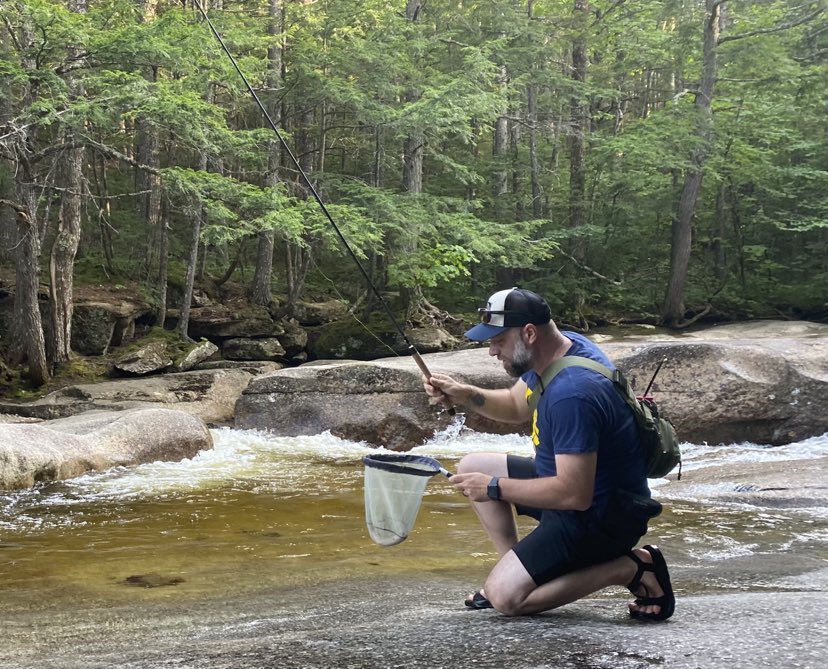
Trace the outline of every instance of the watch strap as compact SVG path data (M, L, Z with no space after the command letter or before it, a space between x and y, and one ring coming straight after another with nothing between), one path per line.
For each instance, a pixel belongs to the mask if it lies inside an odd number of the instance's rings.
M499 483L500 477L496 476L492 478L487 487L487 494L490 499L497 501L501 500L501 491Z

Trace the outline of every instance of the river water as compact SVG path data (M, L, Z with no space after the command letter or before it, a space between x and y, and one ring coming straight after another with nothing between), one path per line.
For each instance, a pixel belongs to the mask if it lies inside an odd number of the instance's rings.
M362 455L378 450L323 434L315 437L284 438L253 431L214 429L215 448L179 463L157 463L111 470L0 497L0 590L5 611L69 610L78 606L109 606L174 598L178 605L214 597L254 595L262 590L322 583L334 579L438 573L463 575L474 586L496 559L467 504L440 475L429 481L414 531L404 543L386 549L371 542L364 523ZM677 497L666 480L651 481L655 496L665 501L665 513L652 523L652 540L669 549L671 564L692 565L758 553L806 550L819 560L828 559L828 515L825 508L760 508L708 501L716 486L735 487L728 481L685 487ZM685 444L684 473L691 481L694 470L732 463L812 459L828 455L827 435L782 447L768 448L747 444L719 447ZM464 454L485 449L530 454L527 438L518 435L494 436L463 430L458 425L413 452L435 456L450 470ZM716 587L750 589L757 585L721 581Z

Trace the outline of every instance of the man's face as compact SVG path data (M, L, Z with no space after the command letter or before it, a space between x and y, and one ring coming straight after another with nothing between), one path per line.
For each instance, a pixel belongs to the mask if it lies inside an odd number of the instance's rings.
M511 376L518 378L533 367L533 358L531 352L524 342L522 335L522 328L514 327L508 329L490 340L489 354L498 358L502 363L505 370Z

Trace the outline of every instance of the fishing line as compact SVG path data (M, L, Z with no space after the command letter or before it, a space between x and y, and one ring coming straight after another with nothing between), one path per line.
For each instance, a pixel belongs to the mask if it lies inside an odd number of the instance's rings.
M400 355L396 350L373 331L357 316L353 307L349 311L351 318L357 322L364 330L382 346L386 348L394 355L400 357ZM324 279L330 285L330 289L344 302L348 302L348 300L338 289L335 282L325 272L312 256L310 260L315 269Z
M196 7L244 83L270 127L277 137L282 147L301 176L306 186L318 204L343 245L359 269L368 285L383 307L396 331L400 334L415 362L424 376L428 378L431 374L417 349L407 336L395 317L390 307L377 288L333 218L324 202L287 143L232 54L218 31L204 9L200 0L192 0ZM447 409L452 416L455 412L453 406Z

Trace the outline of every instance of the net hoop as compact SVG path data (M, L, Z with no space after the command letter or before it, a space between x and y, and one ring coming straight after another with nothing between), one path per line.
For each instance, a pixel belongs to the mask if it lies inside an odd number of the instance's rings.
M366 523L371 539L379 545L388 546L398 544L406 538L413 528L429 478L438 473L446 473L438 461L431 457L394 453L380 453L364 456L364 490Z
M363 462L366 467L401 474L430 477L442 472L442 467L436 459L430 457L406 454L371 454L363 457Z

